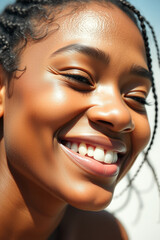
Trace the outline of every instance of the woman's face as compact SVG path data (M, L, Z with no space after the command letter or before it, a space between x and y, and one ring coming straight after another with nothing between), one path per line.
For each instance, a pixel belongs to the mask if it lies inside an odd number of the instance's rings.
M58 28L45 39L37 43L28 44L21 57L20 69L27 68L23 74L17 72L21 77L12 80L10 87L11 96L6 95L4 113L4 137L7 157L10 164L28 184L30 191L35 191L29 182L52 195L53 199L60 199L78 208L93 210L104 208L111 200L113 191L116 184L131 167L140 151L145 147L149 140L150 130L144 104L151 85L148 72L143 41L140 32L127 15L113 5L105 5L101 6L92 2L70 14L70 7L66 8L53 24L52 29Z

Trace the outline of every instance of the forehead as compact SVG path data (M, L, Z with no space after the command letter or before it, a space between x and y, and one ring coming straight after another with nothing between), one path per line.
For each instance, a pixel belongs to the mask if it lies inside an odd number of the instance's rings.
M112 59L116 59L120 62L125 62L125 64L129 64L129 62L142 65L146 68L147 64L145 50L143 39L140 32L138 28L132 20L121 10L113 4L104 4L94 2L90 1L92 2L80 4L73 6L68 5L59 13L55 14L55 18L53 24L50 25L50 33L48 37L34 44L30 43L23 53L21 57L21 62L24 66L23 59L27 60L28 64L30 63L30 59L36 59L37 65L42 63L42 61L47 62L50 57L51 53L56 51L61 48L74 44L81 44L99 49L111 56Z
M82 4L78 7L74 11L72 7L69 6L68 8L64 9L62 13L58 16L56 21L60 25L59 32L64 34L67 41L73 37L79 39L87 40L87 43L90 39L92 42L95 36L102 38L106 41L113 40L113 34L116 39L120 39L124 42L129 38L130 43L137 44L142 50L143 44L143 40L140 32L138 28L132 20L121 10L116 6L110 3L99 3L90 1L92 2ZM69 34L67 39L67 33Z

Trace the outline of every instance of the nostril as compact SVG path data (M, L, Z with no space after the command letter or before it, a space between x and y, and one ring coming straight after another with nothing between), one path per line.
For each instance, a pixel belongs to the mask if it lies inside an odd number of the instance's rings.
M113 127L113 124L110 122L102 120L100 120L96 121L104 125L108 125Z
M97 120L97 123L104 126L109 127L112 129L115 129L117 131L126 133L129 132L133 131L135 126L134 125L132 121L128 124L128 126L123 125L123 126L119 123L115 124L111 122L102 120Z
M134 130L135 126L133 122L131 122L130 126L125 128L123 131L126 132L132 132Z
M122 131L124 132L128 132L132 131L132 128L127 128Z

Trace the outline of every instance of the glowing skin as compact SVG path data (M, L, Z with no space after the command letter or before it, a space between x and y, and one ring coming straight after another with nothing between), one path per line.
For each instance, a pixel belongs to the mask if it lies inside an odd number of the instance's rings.
M21 57L20 68L26 67L26 71L17 79L13 79L10 86L11 96L2 91L1 112L4 112L4 135L1 141L1 156L6 174L0 172L1 182L5 175L11 190L15 197L15 202L19 201L27 213L26 202L35 213L35 220L39 217L37 213L45 217L40 220L37 226L44 225L40 232L34 229L30 214L26 213L30 222L30 232L36 233L32 237L45 232L47 236L60 220L67 203L81 209L96 210L102 209L110 203L115 185L130 168L138 155L147 144L150 136L150 130L144 105L133 98L137 97L146 98L151 85L146 72L139 67L147 69L143 40L139 31L133 22L120 10L114 6L110 8L91 3L84 8L77 10L75 14L62 17L71 10L67 7L56 21L61 28L38 43L30 43L23 52ZM114 141L118 144L122 144L126 151L120 158L117 172L106 176L88 171L74 162L66 153L61 145L61 141L68 139L72 142L90 142L93 135L94 140L99 138L101 142L110 142ZM86 54L83 47L78 47L82 50L78 52L76 44L98 49L103 52L99 58L90 53ZM80 75L88 79L89 83L81 83L82 78L78 81L66 76L66 74ZM6 155L10 166L11 174L6 163ZM115 149L111 143L110 150ZM25 223L20 230L25 228Z

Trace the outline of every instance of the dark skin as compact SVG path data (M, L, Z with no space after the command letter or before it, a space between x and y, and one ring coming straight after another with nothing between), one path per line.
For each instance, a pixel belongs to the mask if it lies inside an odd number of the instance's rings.
M111 236L116 239L128 239L121 224L110 213L90 213L72 209L64 215L68 204L78 209L90 211L98 211L104 209L111 201L114 189L117 183L128 171L138 155L148 143L150 135L150 130L144 104L138 99L145 100L150 89L151 84L149 78L144 45L142 37L137 27L127 15L113 5L109 8L91 2L84 8L78 9L75 14L68 15L72 7L67 6L55 21L61 26L58 30L42 41L35 43L28 43L21 56L20 68L26 70L19 79L12 78L9 89L2 68L1 72L0 105L0 116L3 122L3 131L0 142L0 157L1 161L0 176L0 191L1 195L0 218L4 220L0 225L0 239L34 239L42 240L47 239L60 223L65 235L62 239L67 239L69 229L68 224L75 219L75 232L73 238L82 239L85 232L97 238L101 235L107 239ZM101 154L109 151L118 158L118 163L112 164L104 164L95 159L76 154L64 145L64 140L74 143L85 143L100 149ZM87 54L82 46L86 46L91 53ZM77 44L82 47L80 53L76 48ZM72 75L82 76L77 81ZM86 229L86 224L82 225L86 220L89 224ZM12 92L9 98L8 91ZM12 221L14 216L17 221Z
M119 240L129 240L128 235L125 229L118 219L116 219L113 215L106 211L93 212L80 210L76 209L72 207L68 207L66 212L59 226L55 232L49 239L50 240L54 239L65 240L86 240L91 239L95 240L97 239L104 240L108 239Z

